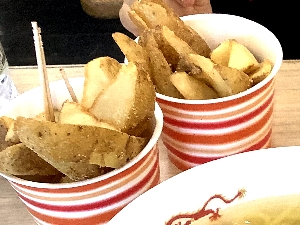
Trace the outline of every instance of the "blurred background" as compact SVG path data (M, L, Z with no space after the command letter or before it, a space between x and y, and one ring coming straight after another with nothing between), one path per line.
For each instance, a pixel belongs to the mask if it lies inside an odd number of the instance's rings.
M130 35L123 27L118 18L106 19L93 18L83 11L80 0L0 0L0 39L7 56L10 66L36 65L36 60L31 23L31 21L36 21L41 29L45 55L47 64L51 65L58 64L83 64L94 58L102 56L110 56L120 61L125 60L123 55L113 40L111 34L116 31L125 33Z

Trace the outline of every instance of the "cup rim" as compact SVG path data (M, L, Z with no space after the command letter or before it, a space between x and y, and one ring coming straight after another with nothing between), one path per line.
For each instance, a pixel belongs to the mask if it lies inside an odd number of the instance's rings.
M163 126L163 114L161 109L157 102L155 102L154 119L155 117L155 126L153 130L153 133L150 139L146 145L143 149L138 155L128 162L123 166L117 169L115 169L105 174L89 179L81 181L77 181L68 183L44 183L26 180L25 179L19 178L13 175L2 173L0 171L0 175L9 181L27 186L39 188L55 189L60 188L70 188L82 186L87 185L101 181L107 179L116 175L124 171L132 166L138 162L146 155L150 152L150 151L157 143L161 134ZM23 93L17 97L21 96L37 89L41 87L38 86ZM57 82L65 82L62 80L58 80L49 83L53 85ZM82 77L70 78L73 80L84 78Z
M193 100L181 99L168 96L158 93L155 95L160 99L171 102L183 104L207 104L220 103L229 101L240 98L244 96L248 95L256 91L264 86L270 82L275 76L279 70L281 66L283 59L283 52L282 47L277 37L268 29L262 25L256 22L246 18L239 16L228 14L221 14L214 13L210 14L197 14L180 17L183 21L196 20L200 18L203 19L211 17L221 17L217 19L222 21L222 18L230 18L235 21L240 20L253 24L258 27L267 31L274 40L276 42L278 50L278 54L274 62L274 65L271 72L265 79L254 86L242 92L230 96L213 99L201 100Z

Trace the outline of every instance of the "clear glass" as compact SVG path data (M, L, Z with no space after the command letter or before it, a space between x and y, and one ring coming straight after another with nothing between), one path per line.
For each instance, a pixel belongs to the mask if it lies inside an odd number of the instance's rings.
M14 84L9 75L9 71L7 59L2 46L0 42L0 110L4 108L10 101L18 95L18 93Z

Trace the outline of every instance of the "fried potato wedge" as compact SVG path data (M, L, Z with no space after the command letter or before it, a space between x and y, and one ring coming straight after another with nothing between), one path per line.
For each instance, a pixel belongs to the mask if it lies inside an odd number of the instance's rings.
M35 152L28 148L22 143L17 144L8 147L4 150L0 152L0 171L4 173L15 175L35 175L46 176L59 174L59 171L37 155Z
M217 64L217 65L214 66L214 69L219 72L219 73L228 86L231 88L232 92L232 94L236 94L246 90L252 86L252 81L247 74L240 70L233 68Z
M188 43L188 44L196 53L204 56L209 57L211 51L209 47L203 38L194 30L183 22L178 15L177 15L168 7L162 3L146 1L137 1L132 4L130 8L129 15L133 22L141 20L144 21L148 29L154 29L158 26L166 26L176 34L179 38ZM133 16L138 16L140 19L134 19ZM137 23L134 25L139 26L140 23ZM139 29L142 30L146 28L144 27ZM132 10L135 13L131 13Z
M201 77L202 72L203 72L201 68L197 65L190 62L189 62L187 57L181 57L176 67L176 70L174 71L181 72L185 72L195 77Z
M242 44L233 39L231 39L231 46L229 59L228 64L229 67L235 68L241 70L246 73L250 72L250 71L255 69L258 65L258 62L254 55L252 54L248 48L247 48Z
M149 56L150 62L150 70L151 68L150 76L152 81L155 86L158 93L172 97L179 98L183 98L183 97L170 81L170 77L172 73L172 71L169 64L163 54L159 48L154 36L153 31L154 30L146 30L141 34L140 39Z
M83 96L81 102L82 106L87 109L91 108L92 105L96 97L108 87L115 79L118 72L122 65L116 60L112 58L108 57L100 57L95 59L94 59L89 62L85 65L85 70L84 74L85 78L84 83Z
M202 72L202 73L197 75L198 80L199 79L204 79L209 86L210 86L218 93L219 97L224 97L232 95L232 90L229 86L223 79L218 70L216 70L215 66L216 64L212 62L209 58L204 57L200 55L194 54L188 54L186 62L190 62L192 64L191 67L193 66L197 68L201 68Z
M173 11L164 1L160 0L140 0L141 3L146 4L151 3L149 4L154 3L160 5L168 12L166 13L173 13L171 14L175 13Z
M258 62L254 55L252 54L248 48L234 39L228 39L224 41L211 52L211 56L210 57L213 62L217 64L234 68L241 70L246 73L248 73L253 70L255 70L258 66Z
M230 53L232 45L232 39L227 39L217 46L211 53L210 58L214 63L219 64L224 66L228 66L230 55Z
M159 25L170 25L175 22L177 24L176 19L174 22L173 18L168 18L169 14L167 10L162 5L152 2L140 1L136 1L131 5L129 13L132 11L145 23L148 29L152 29ZM140 24L136 24L137 27Z
M273 63L269 60L267 59L260 63L258 68L257 69L253 71L248 74L251 80L252 79L253 81L253 85L257 84L266 78L271 72L273 67Z
M112 34L112 36L116 43L119 47L129 62L134 62L138 64L148 73L149 73L149 57L147 53L143 47L139 45L136 41L132 39L123 33L116 32Z
M10 141L7 137L6 139L7 133L9 129L13 124L15 120L9 117L3 116L1 117L0 118L0 152L5 149L9 146L14 145L15 143Z
M161 36L163 40L163 44L160 45L167 45L167 47L161 47L164 49L171 49L171 52L167 52L164 54L166 58L167 57L170 55L171 55L175 58L173 64L177 65L180 58L181 57L185 55L192 54L197 54L190 46L190 45L177 36L174 32L167 27L165 26L161 26Z
M171 81L184 97L186 99L190 99L201 100L218 98L218 95L215 90L210 87L202 80L201 80L189 75L185 72L176 72L171 75L170 79Z
M134 63L130 62L126 65L123 65L118 74L116 79L102 94L98 96L89 112L98 119L112 125L123 132L126 132L138 126L139 124L152 116L155 106L156 95L154 86L147 73L141 68Z
M14 143L15 144L20 143L19 137L17 135L14 129L14 124L15 120L13 120L13 121L10 125L7 131L7 133L5 137L5 141L8 142Z
M131 141L136 141L137 138L140 142L139 149L135 149L134 152L140 152L147 142L144 138L132 137L128 134L100 127L68 124L63 124L46 121L41 121L30 118L17 117L15 127L20 140L29 148L39 155L43 159L73 180L82 180L98 176L102 174L101 167L105 167L118 168L125 164L130 158L131 154L127 155L127 146L129 146Z
M139 37L139 42L144 48L146 47L144 41L145 33L151 33L153 36L157 45L157 47L162 53L165 59L173 71L174 66L178 63L178 54L172 46L166 40L163 36L162 31L162 26L158 26L154 29L150 29L143 31Z
M60 112L59 114L58 121L59 123L70 124L85 125L92 126L96 126L110 129L115 130L119 130L113 126L97 119L82 107L81 104L74 102L67 101L65 102L64 102Z
M135 11L131 10L129 10L128 13L128 15L130 19L135 26L139 35L141 33L145 30L149 28L148 27L146 23L144 21Z

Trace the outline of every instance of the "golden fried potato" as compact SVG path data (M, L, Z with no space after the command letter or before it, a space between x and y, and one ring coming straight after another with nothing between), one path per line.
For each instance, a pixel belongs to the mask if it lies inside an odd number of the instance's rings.
M168 7L163 3L154 2L150 1L135 1L131 6L130 10L129 15L133 22L142 20L146 25L148 29L154 29L158 26L166 26L176 34L179 38L188 43L188 44L196 53L204 56L209 57L211 51L209 47L203 38L194 30L183 22L178 15L177 15ZM136 26L139 27L141 23L135 23ZM140 31L146 28L144 27L140 27ZM134 16L140 17L137 19L133 19ZM135 13L130 13L132 11Z
M199 66L188 61L188 57L184 56L185 57L181 57L176 67L176 70L174 71L181 72L185 72L197 78L197 77L201 78L202 75L201 75L203 71L202 70Z
M6 139L7 133L9 129L12 125L14 123L14 119L13 119L9 117L4 116L0 117L0 152L5 149L9 146L14 145L15 143L10 141L7 137Z
M131 5L129 13L134 12L136 16L138 16L146 25L148 29L152 29L156 27L158 25L164 25L174 23L174 22L175 21L170 18L168 18L169 16L167 11L162 5L151 2L140 1L136 1ZM137 27L140 24L136 24Z
M102 94L98 96L89 112L97 118L102 121L112 125L123 132L126 132L136 127L147 118L150 118L154 112L156 95L154 86L147 73L141 68L134 63L130 62L126 65L123 65L118 74L116 79Z
M137 31L139 34L143 32L144 30L148 29L148 26L147 25L142 18L138 16L138 15L135 11L131 10L129 10L128 13L128 15L133 24L136 26L137 30Z
M266 78L271 72L273 67L273 63L269 60L267 59L260 63L258 68L257 69L253 71L248 74L251 80L252 79L253 81L253 85L254 85L260 82Z
M116 60L112 58L108 57L100 57L95 59L94 59L86 64L84 74L85 78L84 83L83 96L81 102L82 106L87 109L90 109L96 97L106 89L115 79L118 72L122 65Z
M45 121L46 120L45 115L45 114L46 113L42 112L38 114L34 117L36 119ZM60 113L58 110L54 109L54 116L55 122L58 122L59 113Z
M229 59L228 64L229 67L235 68L241 70L246 73L247 73L256 68L257 68L258 64L258 62L254 55L252 54L248 48L247 48L242 44L233 39L231 39L231 47Z
M122 33L117 32L112 34L112 36L116 43L119 47L129 62L134 62L138 64L148 73L149 73L149 57L146 52L144 48L137 43L137 42L126 35Z
M213 50L212 51L210 57L210 58L214 63L219 64L224 66L228 66L230 55L231 48L232 44L232 39L228 39L224 41Z
M228 39L224 41L218 46L218 47L211 52L211 56L210 57L214 63L229 67L238 69L246 73L247 73L257 68L258 64L258 62L255 57L250 51L249 49L245 47L245 46L234 39Z
M144 138L132 137L125 133L120 132L100 127L57 123L53 122L36 120L32 118L28 118L18 117L15 123L15 127L20 140L29 148L39 155L43 159L73 180L82 180L98 176L102 174L101 167L105 167L118 168L124 165L131 157L131 152L127 148L131 141L139 140L140 145L133 145L140 148L134 152L140 152L147 142Z
M8 142L14 143L15 144L20 143L20 141L14 129L14 121L15 123L14 119L13 121L10 125L7 131L7 133L5 137L5 141Z
M146 48L144 41L145 33L151 33L151 34L154 38L157 45L157 47L162 53L165 59L171 68L173 70L177 63L178 63L178 59L179 55L178 54L175 50L162 35L162 26L158 26L154 29L148 29L142 32L140 36L139 37L139 44L145 48ZM150 59L151 61L151 56Z
M37 155L35 152L26 147L22 142L18 144L14 145L8 147L4 150L0 152L0 172L15 175L37 175L43 176L54 175L59 174L59 171Z
M149 56L150 62L150 70L151 68L150 76L152 81L155 86L158 93L172 97L178 98L182 98L182 96L179 92L170 81L170 77L172 73L170 66L164 56L160 49L159 49L153 33L153 30L146 30L141 34L140 39L146 51Z
M85 125L102 127L114 130L119 130L113 126L97 119L82 107L81 104L74 102L67 101L63 103L63 105L59 114L58 121L59 123L70 124Z
M171 52L167 52L166 51L165 56L171 55L172 54L175 59L173 63L176 65L177 65L180 58L181 57L185 55L192 54L197 54L186 42L181 39L172 31L167 27L166 26L162 26L161 29L161 36L163 39L163 41L164 45L168 45L168 47L163 47L166 49L172 49L172 51Z
M232 90L228 85L223 79L218 70L216 70L215 66L216 64L212 62L209 58L204 57L200 55L192 54L188 54L186 62L190 62L193 66L197 68L201 68L202 72L202 73L195 76L199 79L204 79L209 86L213 87L216 92L218 93L219 97L224 97L232 95Z
M214 69L219 72L219 73L228 86L231 88L232 92L232 94L236 94L246 90L252 86L252 81L247 74L240 70L233 68L225 66L219 65L218 64L214 66Z
M172 14L174 13L172 9L173 8L171 8L162 0L138 0L143 4L147 4L151 3L149 4L154 3L160 5L168 12L166 13L172 13Z
M202 80L201 80L189 75L185 72L176 72L171 75L170 79L171 81L174 85L184 97L186 99L190 99L201 100L218 98L218 94Z

